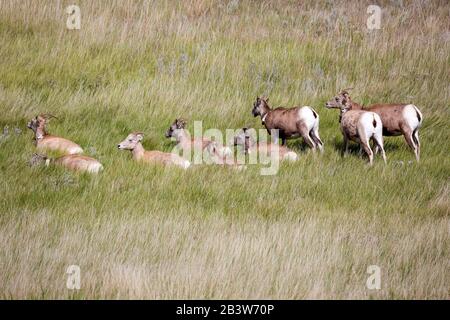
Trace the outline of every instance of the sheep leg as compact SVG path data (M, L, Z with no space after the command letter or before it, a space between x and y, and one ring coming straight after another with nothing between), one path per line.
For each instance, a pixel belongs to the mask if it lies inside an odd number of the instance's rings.
M382 157L385 164L387 163L386 156L383 144L383 138L382 136L378 137L375 137L374 135L373 139L375 143L375 150L376 150L375 154L379 153L378 152L379 149L381 152Z
M278 138L279 138L279 134L278 136L276 135L272 136L271 132L272 134L271 130L267 129L267 131L270 137L271 137L272 143L277 144L279 143Z
M416 155L416 159L418 163L420 159L420 142L418 133L418 129L416 129L413 134L413 138L416 144L417 150Z
M285 146L286 144L286 138L284 134L281 134L280 137L281 137L282 145Z
M300 122L298 123L297 124L297 129L304 140L313 151L315 151L316 146L314 141L311 138L309 134L310 131L304 123Z
M310 131L310 136L315 143L318 149L322 152L323 152L323 143L320 138L319 135L318 129L316 128L315 128Z
M374 155L377 155L380 150L379 145L377 142L377 140L374 136L373 141L374 141L373 148Z
M367 139L363 140L361 140L361 144L364 150L368 156L369 158L369 163L372 167L373 163L373 153L371 149L369 144L369 140Z
M413 151L415 155L417 162L419 158L418 152L418 149L416 143L415 143L412 130L408 129L406 130L404 130L404 136L407 143Z
M349 140L345 133L343 135L343 141L344 145L343 156L346 156L347 152L348 154Z

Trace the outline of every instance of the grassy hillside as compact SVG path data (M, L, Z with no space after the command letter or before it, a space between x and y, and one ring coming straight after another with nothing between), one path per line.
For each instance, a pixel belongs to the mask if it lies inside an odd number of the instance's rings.
M0 1L0 128L9 127L0 139L0 298L404 298L449 298L450 214L450 6L447 1L376 1L383 9L380 31L366 29L367 8L373 1L217 1L195 0L192 4L160 1L76 1L81 9L81 30L67 30L65 8L71 1ZM163 135L176 116L188 119L190 130L194 120L203 120L203 128L237 129L246 124L261 129L261 122L250 114L256 95L267 95L275 106L311 105L320 115L320 133L326 147L323 155L313 155L301 140L290 140L288 145L300 154L299 162L282 165L276 176L260 176L260 166L250 166L244 172L216 166L195 166L186 171L134 163L129 153L116 148L131 130L145 132L144 148L170 151L174 144ZM426 119L421 129L422 161L418 164L401 136L384 140L389 164L383 165L379 155L371 169L353 146L352 153L343 159L337 111L324 108L325 102L346 87L353 87L352 98L360 103L393 102L416 103ZM27 163L35 149L26 122L43 111L59 117L50 123L49 132L74 140L103 163L105 170L97 177L68 172L60 168L30 168ZM66 288L68 265L81 266L81 289L73 291ZM366 289L367 266L378 265L381 271L381 290Z

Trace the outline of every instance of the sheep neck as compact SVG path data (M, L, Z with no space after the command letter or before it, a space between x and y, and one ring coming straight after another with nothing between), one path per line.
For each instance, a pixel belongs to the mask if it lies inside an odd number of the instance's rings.
M132 154L134 159L138 160L142 158L144 156L145 150L141 143L140 142L136 144L136 145L132 150Z

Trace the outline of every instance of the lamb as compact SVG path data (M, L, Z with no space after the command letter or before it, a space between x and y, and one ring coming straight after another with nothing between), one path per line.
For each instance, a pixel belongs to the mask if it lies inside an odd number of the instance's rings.
M202 151L205 150L209 151L208 145L213 141L207 138L191 138L188 131L186 129L186 121L181 118L177 118L170 126L165 135L167 139L168 138L175 138L178 147L182 150L190 154L192 150L198 150ZM231 155L232 151L229 147L223 146L216 142L214 148L215 152L217 152L222 158L228 155Z
M190 166L190 162L184 159L178 155L174 153L167 153L155 150L151 151L146 151L140 142L143 140L143 133L139 132L134 132L129 134L125 140L118 144L118 149L123 150L131 150L134 160L149 163L167 165L173 165L181 167L186 169Z
M247 128L243 128L234 138L234 146L243 146L245 154L256 153L260 153L264 155L268 155L272 152L276 153L279 157L279 159L284 160L296 161L298 157L296 153L290 149L285 146L268 142L256 142L250 135Z

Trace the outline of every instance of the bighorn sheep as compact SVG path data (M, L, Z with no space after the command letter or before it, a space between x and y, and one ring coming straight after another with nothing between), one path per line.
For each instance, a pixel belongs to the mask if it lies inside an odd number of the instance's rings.
M157 163L165 165L174 165L179 166L186 169L190 166L190 162L184 159L178 155L174 153L167 153L159 151L146 151L140 142L143 140L143 133L138 132L134 132L129 134L125 140L118 144L118 149L123 150L131 150L134 160L138 161L142 161L148 163Z
M104 169L100 162L93 158L81 155L66 155L59 157L55 159L51 159L44 155L35 153L29 163L33 166L40 164L44 162L47 166L51 164L59 165L71 170L79 172L97 173Z
M46 124L50 118L57 118L53 116L48 114L42 114L37 116L28 122L27 127L33 131L35 135L35 140L36 146L38 150L50 150L57 151L61 152L65 154L79 154L83 152L83 149L77 144L67 139L55 136L48 135L46 131Z
M380 117L383 124L383 136L394 136L403 135L407 143L413 151L418 162L420 159L420 144L418 132L423 120L422 112L413 104L376 104L366 107L352 101L346 89L341 91L334 99L327 103L327 107L332 108L332 106L339 107L343 106L349 110L362 110L376 112Z
M212 141L206 147L209 154L213 163L216 164L230 166L234 168L239 170L243 170L247 168L246 167L244 163L240 163L233 157L235 156L230 156L227 154L224 155L223 152L219 151L224 147L220 145L216 141Z
M369 143L372 139L376 145L375 154L380 149L384 161L386 164L386 158L383 143L383 138L382 131L383 125L380 116L376 113L368 111L358 110L351 110L344 104L339 103L334 98L325 104L327 108L340 108L340 116L339 120L344 139L344 152L348 153L348 144L349 140L359 143L368 156L370 165L373 165L373 153Z
M175 120L170 126L165 135L167 139L168 138L175 138L178 147L185 152L191 153L190 152L195 149L198 150L207 150L208 152L207 146L213 141L207 138L191 138L189 134L186 129L186 121L180 118ZM216 142L215 147L216 152L221 156L219 157L224 157L233 153L229 147L223 146Z
M287 160L296 161L298 157L296 153L290 149L285 146L268 142L256 142L250 135L247 128L243 128L234 138L234 146L243 146L245 154L256 153L260 152L265 155L269 155L272 151L277 154L281 160Z
M323 143L319 136L319 117L316 111L309 106L289 108L289 109L282 107L271 109L268 103L269 99L257 97L256 101L253 106L252 113L254 117L260 116L263 124L271 135L270 129L279 129L279 136L282 141L282 145L286 145L286 139L295 138L301 136L308 145L313 151L317 148L321 151L323 151Z

